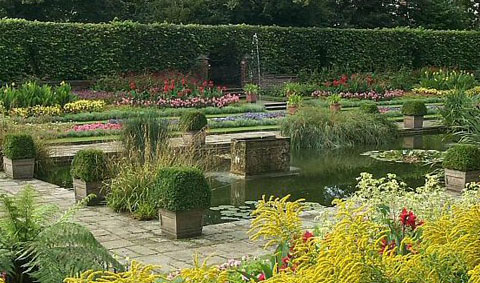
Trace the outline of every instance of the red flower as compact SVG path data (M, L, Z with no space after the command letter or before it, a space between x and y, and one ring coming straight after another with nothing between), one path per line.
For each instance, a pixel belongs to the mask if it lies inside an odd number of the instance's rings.
M262 281L266 280L266 277L264 273L260 273L262 274L259 274L257 278L259 280L257 281Z
M135 90L136 88L136 84L133 80L132 83L131 81L129 85L131 90Z
M396 242L394 241L388 242L387 239L383 238L381 241L381 248L379 252L381 254L382 254L386 251L393 250L396 246Z
M407 227L411 227L413 231L414 230L416 229L417 225L416 221L417 219L416 215L411 211L407 211L406 207L405 209L404 207L400 215L400 220L403 226ZM423 223L421 220L418 224L418 226L422 225Z
M314 237L313 233L312 233L308 231L306 231L303 236L303 241L306 242L310 240L310 239Z
M333 81L333 86L337 87L338 86L340 85L340 82L336 80Z
M330 87L332 83L328 81L329 82L325 82L324 85L326 87Z

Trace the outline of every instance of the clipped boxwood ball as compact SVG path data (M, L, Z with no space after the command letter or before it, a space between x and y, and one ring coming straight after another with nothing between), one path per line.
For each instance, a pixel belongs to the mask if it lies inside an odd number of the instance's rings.
M202 172L196 168L186 167L167 167L159 170L155 189L156 190L160 208L176 212L194 209L209 209L211 202L211 190Z
M12 160L30 159L35 157L36 151L34 141L31 135L23 134L9 134L5 136L3 147L3 154L8 158Z
M427 108L424 102L420 100L414 100L410 101L405 101L402 107L402 114L408 116L423 116L427 114Z
M71 174L74 179L80 179L86 182L95 182L104 180L107 175L107 163L105 154L103 151L94 149L85 149L77 152L74 158L72 163Z
M205 127L207 126L207 120L206 115L199 111L187 111L181 115L179 122L180 129L184 131L197 131L201 130Z
M377 103L371 102L373 103L364 103L360 105L360 110L365 113L378 114L379 112L379 110L376 104Z
M445 155L443 163L443 167L447 169L462 171L473 171L480 170L480 148L474 145L464 144L458 144L448 149Z

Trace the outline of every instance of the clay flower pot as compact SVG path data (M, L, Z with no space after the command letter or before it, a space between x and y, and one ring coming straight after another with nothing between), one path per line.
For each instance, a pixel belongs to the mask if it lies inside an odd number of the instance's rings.
M257 95L254 93L247 93L246 96L246 101L250 103L256 103L257 99Z
M298 107L296 106L288 106L288 114L293 115L295 114L298 109Z
M341 104L339 103L335 103L330 105L330 110L333 112L337 112L341 111Z

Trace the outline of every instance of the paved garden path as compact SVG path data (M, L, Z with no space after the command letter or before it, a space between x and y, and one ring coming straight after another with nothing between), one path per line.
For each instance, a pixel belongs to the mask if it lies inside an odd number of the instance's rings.
M75 220L87 227L104 246L122 259L135 259L145 263L160 265L163 271L171 271L192 265L192 255L196 253L203 259L210 257L208 263L213 264L221 264L230 259L240 259L244 256L259 256L266 253L263 249L263 242L254 242L249 239L247 233L250 221L246 220L214 225L205 226L201 237L188 240L169 240L162 235L159 221L138 221L125 214L116 213L104 206L81 208L76 215ZM0 193L15 194L25 186L29 184L33 186L41 197L41 202L57 204L63 211L74 205L74 194L72 190L65 189L39 180L19 181L7 179L4 173L0 172ZM316 212L306 212L303 217L306 229L313 227L313 222Z

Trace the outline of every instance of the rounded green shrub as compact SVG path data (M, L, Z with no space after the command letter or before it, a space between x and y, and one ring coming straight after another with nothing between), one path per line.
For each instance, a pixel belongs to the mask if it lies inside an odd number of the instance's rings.
M182 114L179 121L180 129L186 131L198 131L203 129L207 124L207 120L206 115L199 111L189 111Z
M159 209L160 208L176 212L177 211L184 211L192 209L209 209L211 202L211 190L202 172L196 168L186 167L167 167L159 170L157 177L157 182L155 186L155 191L157 192Z
M104 152L100 150L90 149L85 149L77 152L73 160L72 165L71 174L74 179L80 179L86 182L93 182L100 181L104 180L107 175L107 165L106 156Z
M449 169L453 170L466 171L471 171L480 170L480 148L474 145L466 144L458 144L448 149L445 155L443 163L443 167Z
M427 114L427 108L424 102L420 100L410 100L412 101L407 101L403 103L402 109L402 113L403 115L412 116L422 116Z
M8 158L12 160L29 159L34 158L36 153L36 149L34 141L31 135L23 134L9 134L5 136L3 144L3 154Z
M365 113L378 114L379 112L379 110L376 104L377 103L372 102L368 102L360 105L360 110Z

